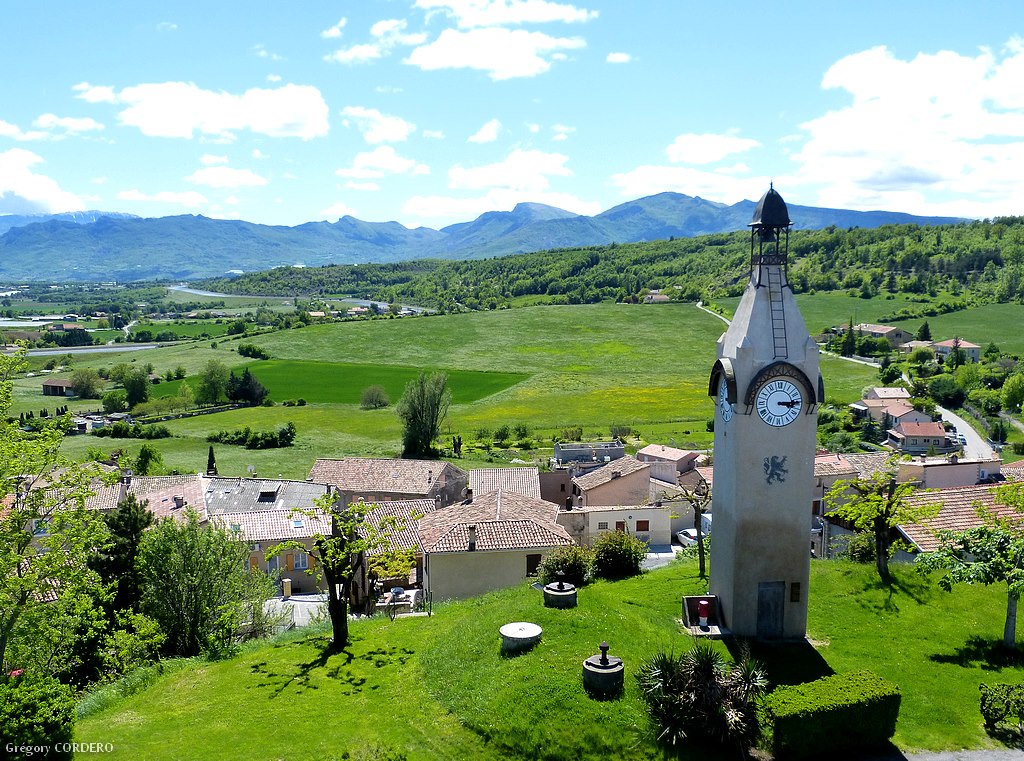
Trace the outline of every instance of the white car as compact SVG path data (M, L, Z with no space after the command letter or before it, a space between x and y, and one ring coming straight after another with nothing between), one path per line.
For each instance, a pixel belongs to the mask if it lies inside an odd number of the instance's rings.
M965 436L961 434L961 435L958 436L958 440L961 446L966 446L967 444L967 440Z
M695 528L688 528L676 532L676 537L680 545L684 546L691 546L696 544L697 538L697 533Z

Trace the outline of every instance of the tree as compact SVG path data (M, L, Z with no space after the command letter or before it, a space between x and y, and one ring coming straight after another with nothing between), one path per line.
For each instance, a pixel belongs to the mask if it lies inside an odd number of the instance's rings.
M82 368L75 371L72 375L70 380L75 392L78 397L83 399L100 397L100 387L102 384L102 380L95 369L89 368Z
M953 408L960 407L966 399L966 392L958 386L952 375L944 373L931 379L928 385L929 394L938 404Z
M376 409L386 407L391 403L384 388L379 385L371 385L362 390L360 405L361 409Z
M706 567L705 548L703 538L703 525L702 516L709 511L712 499L711 490L705 479L701 476L699 481L691 487L681 482L679 486L679 496L692 507L694 514L694 528L696 532L699 569L699 578L705 578L707 574Z
M0 673L5 674L16 668L31 669L38 674L66 670L78 633L85 624L102 618L93 605L93 590L100 586L100 578L86 563L95 548L105 545L107 532L99 516L84 505L91 492L91 480L99 474L93 466L73 464L59 453L63 434L56 424L43 424L35 434L25 434L17 424L7 423L12 395L11 375L25 368L23 352L12 356L0 356L0 506L0 622Z
M913 364L920 367L934 360L935 355L933 350L926 347L918 347L911 352L908 359Z
M134 494L129 494L118 505L116 511L103 518L110 536L110 544L96 553L90 564L99 573L104 582L112 585L113 591L110 608L111 612L125 610L140 611L142 577L138 563L139 549L144 532L153 524L153 515L148 508L148 503L138 501Z
M273 590L271 581L260 571L250 571L248 566L249 550L247 543L220 527L201 523L195 511L188 507L182 523L168 516L144 534L139 553L142 581L142 611L158 622L166 635L164 650L170 655L191 656L206 652L219 652L229 647L240 635L242 624L250 619L257 607L260 612Z
M195 397L191 385L187 382L183 381L180 385L176 399L178 408L184 410L191 409L195 404Z
M228 378L225 393L228 399L233 402L243 402L251 406L259 406L266 398L269 392L246 367L240 377L236 377L232 371Z
M1021 411L1022 404L1024 404L1024 373L1015 373L1007 378L1002 388L1002 404L1003 408L1012 413Z
M965 353L962 347L962 339L957 336L953 336L952 343L947 362L950 368L954 370L965 362Z
M921 341L932 341L932 335L928 321L926 319L920 326L916 335L916 340Z
M212 443L209 447L206 471L207 475L217 476L218 474L213 446Z
M418 378L409 382L397 406L397 413L403 424L403 457L412 458L430 457L434 455L433 442L439 435L441 424L445 417L451 402L451 392L447 386L447 375L443 373L427 374L421 370Z
M195 392L196 400L201 404L215 404L225 398L229 377L229 371L221 361L210 359L199 376L198 387Z
M109 413L126 412L128 408L127 396L124 390L112 390L103 395L102 400L102 407L105 413Z
M945 574L938 582L945 591L951 591L954 584L982 584L1005 583L1007 587L1007 605L1004 626L1003 645L1010 649L1016 649L1016 622L1018 601L1024 590L1024 535L1020 519L1000 518L992 511L986 511L978 507L984 522L981 526L959 531L939 531L941 545L938 550L921 555L915 563L920 571L945 570ZM995 494L996 503L1011 507L1018 513L1024 511L1024 485L1016 483L998 487Z
M854 333L852 317L843 338L840 351L841 356L847 357L852 356L856 353L857 340Z
M939 505L911 505L908 500L915 487L910 483L897 483L896 478L897 459L892 458L887 467L864 479L860 478L837 481L826 495L829 516L834 516L849 522L856 530L868 532L874 537L876 564L879 575L886 584L892 580L888 568L889 555L893 545L893 532L899 524L919 522L938 513Z
M271 558L288 549L309 552L316 561L306 572L315 577L318 586L321 579L326 583L328 594L327 609L332 625L332 639L329 648L335 652L341 651L348 643L348 614L350 601L356 593L354 582L361 571L366 568L367 555L384 555L392 552L391 535L402 527L398 519L391 517L385 518L376 524L369 522L366 517L375 505L360 502L346 505L339 501L337 493L331 492L317 499L311 509L297 509L292 512L319 520L326 516L330 521L331 529L329 534L315 533L311 550L301 542L292 540L281 543L270 549L266 557Z
M139 475L153 475L163 468L162 454L149 444L143 444L140 448L138 456L134 461L133 466L134 472Z
M121 381L125 391L127 405L132 408L149 400L150 388L150 383L148 375L144 368L134 368L129 370L123 374Z

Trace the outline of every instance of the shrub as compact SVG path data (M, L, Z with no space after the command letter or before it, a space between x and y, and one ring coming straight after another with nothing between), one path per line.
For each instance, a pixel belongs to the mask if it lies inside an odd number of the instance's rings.
M511 435L511 428L507 425L502 425L494 431L494 442L502 446L506 441L507 442Z
M583 434L583 430L581 426L562 428L558 436L560 441L581 441Z
M623 425L611 425L610 432L613 438L624 439L632 434L633 430L631 426Z
M377 409L386 407L391 403L384 388L379 385L370 385L362 391L360 406L363 409Z
M875 562L875 544L874 537L868 532L858 532L850 536L845 550L842 554L851 561L862 563L871 563Z
M773 754L778 758L832 757L845 752L883 745L895 732L901 698L899 687L868 671L860 671L844 674L838 674L805 684L779 687L770 694L765 702L765 717L771 728Z
M70 688L49 676L23 675L0 679L0 736L6 746L50 746L71 741L76 712L74 696ZM15 752L5 758L18 759L31 757L31 753L24 755Z
M531 430L529 426L523 423L518 423L511 429L515 437L520 440L525 440L530 436Z
M92 435L99 437L122 438L131 438L151 440L171 437L171 432L166 426L158 425L151 425L143 426L137 423L130 424L123 421L119 421L109 426L92 430Z
M620 579L636 575L641 572L641 565L647 554L647 545L635 537L620 531L612 531L601 535L593 544L594 561L593 566L594 575L602 578L613 579Z
M593 552L588 548L574 545L555 549L542 561L539 570L543 583L548 584L559 581L560 578L566 582L578 586L583 585L590 573L593 563ZM557 576L559 571L563 573L562 577Z
M268 360L272 357L266 350L253 344L243 344L238 345L237 350L240 355L263 360ZM244 333L244 322L243 324L243 331Z
M1013 728L1019 732L1024 730L1024 684L1009 684L1001 683L989 685L983 683L978 686L981 693L980 702L980 710L983 717L986 731L993 733L1001 722L1012 722Z
M743 754L757 740L760 730L757 718L757 701L767 688L767 679L761 666L750 659L748 646L741 647L739 660L733 664L727 663L723 654L707 640L698 640L692 649L678 656L661 652L641 665L637 678L651 717L657 726L659 742L676 747L689 738L703 738L724 744L738 745Z

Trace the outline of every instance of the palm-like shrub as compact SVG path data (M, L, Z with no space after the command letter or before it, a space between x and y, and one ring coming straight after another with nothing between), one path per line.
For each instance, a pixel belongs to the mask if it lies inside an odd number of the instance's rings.
M756 741L760 731L756 711L756 700L767 691L767 680L762 667L750 658L748 646L742 645L739 660L731 665L709 641L700 640L690 650L677 656L673 653L658 653L642 665L638 673L638 680L651 716L658 729L658 740L670 746L677 746L688 738L709 740L736 747L742 755Z

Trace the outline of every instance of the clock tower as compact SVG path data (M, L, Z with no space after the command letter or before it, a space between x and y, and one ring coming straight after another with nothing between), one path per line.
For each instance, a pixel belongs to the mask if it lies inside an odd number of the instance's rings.
M717 343L717 359L710 374L709 393L715 400L713 501L714 533L711 543L710 593L717 595L725 624L736 635L763 639L804 638L806 631L814 457L816 450L817 407L824 395L816 344L809 336L787 278L788 237L791 224L785 202L773 187L759 200L751 222L750 278L730 326Z

